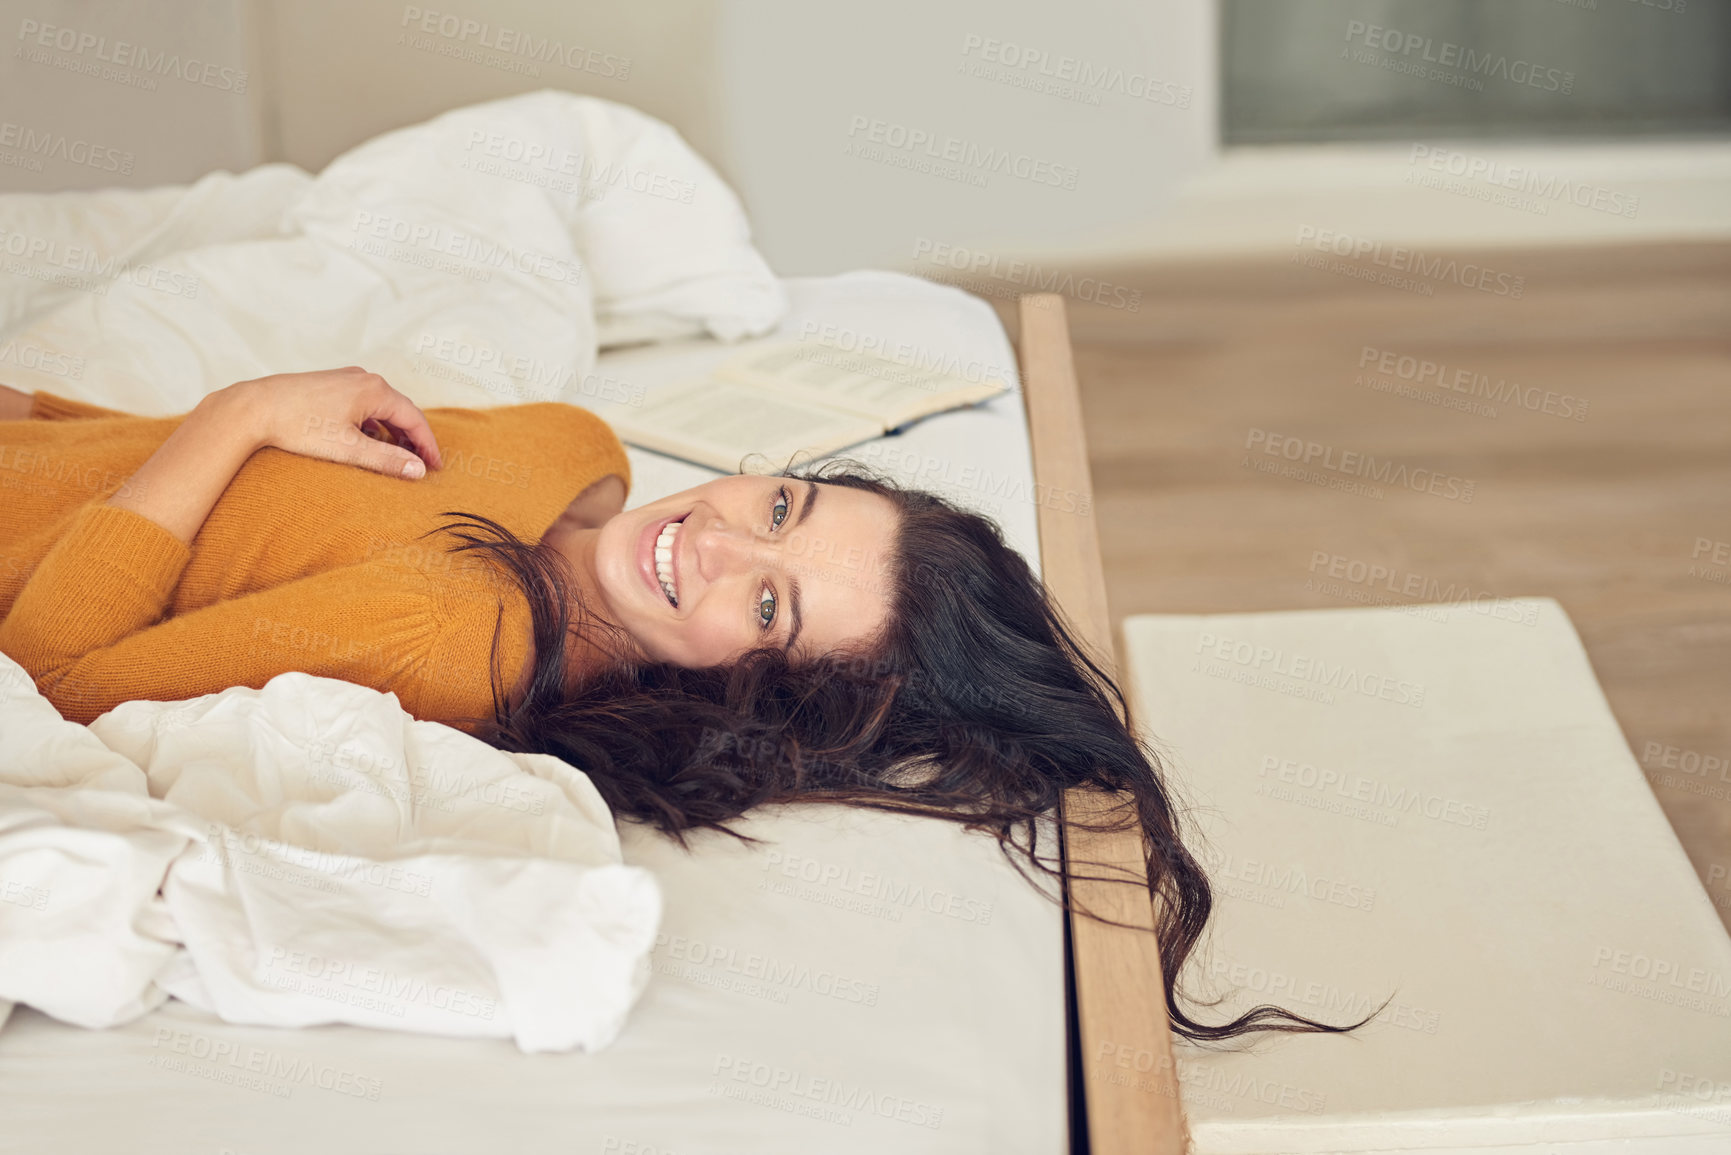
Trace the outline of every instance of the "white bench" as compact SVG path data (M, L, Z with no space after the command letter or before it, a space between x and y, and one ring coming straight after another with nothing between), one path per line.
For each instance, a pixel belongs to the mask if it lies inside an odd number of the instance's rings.
M1187 993L1229 997L1198 1017L1212 1023L1266 1001L1333 1023L1355 1022L1393 993L1388 1010L1354 1035L1267 1036L1248 1053L1223 1053L1180 1043L1175 1048L1181 1097L1199 1153L1430 1151L1731 1153L1731 941L1631 754L1566 613L1550 598L1463 605L1194 616L1136 615L1123 625L1137 720L1172 755L1168 770L1208 840L1201 856L1217 888L1219 919L1181 979Z

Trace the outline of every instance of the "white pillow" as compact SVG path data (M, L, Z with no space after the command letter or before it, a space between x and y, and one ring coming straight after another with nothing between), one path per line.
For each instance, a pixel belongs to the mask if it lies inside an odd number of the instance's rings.
M598 339L601 348L708 334L726 342L767 333L787 313L787 299L780 282L751 242L750 223L736 194L671 126L627 105L550 90L515 99L565 108L573 120L581 120L594 152L581 167L585 191L574 222L576 245L586 261L593 286Z

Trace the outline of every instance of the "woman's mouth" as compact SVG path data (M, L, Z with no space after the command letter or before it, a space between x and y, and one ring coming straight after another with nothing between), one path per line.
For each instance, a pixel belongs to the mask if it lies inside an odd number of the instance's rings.
M679 519L668 522L661 530L655 541L653 557L654 571L662 592L670 604L676 609L679 604L678 570L675 561L675 546L684 520L683 516Z

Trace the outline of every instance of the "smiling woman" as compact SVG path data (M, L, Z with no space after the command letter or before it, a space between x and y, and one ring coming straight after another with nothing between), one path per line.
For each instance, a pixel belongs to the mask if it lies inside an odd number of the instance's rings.
M1094 821L1073 815L1071 828L1140 831L1158 895L1163 979L1172 1029L1186 1038L1220 1040L1255 1031L1350 1031L1264 1004L1218 1026L1199 1022L1179 1003L1174 981L1207 922L1213 901L1205 873L1182 843L1156 755L1127 728L1121 690L1084 650L1021 555L1006 544L996 524L930 493L901 488L848 461L794 472L722 478L589 526L566 524L533 546L486 517L443 527L510 574L532 610L536 653L516 692L474 733L500 749L551 754L583 769L616 815L648 823L683 843L688 832L705 827L743 838L729 823L759 806L798 802L843 804L941 819L993 834L1016 869L1075 880L1094 876L1059 858L1048 822L1067 790L1092 787L1124 801Z
M1265 1005L1218 1026L1196 1022L1177 1001L1173 982L1207 922L1212 901L1206 875L1182 843L1156 755L1128 729L1123 693L1078 642L1038 579L990 520L842 461L774 476L727 476L627 511L630 465L613 431L586 409L554 403L424 413L375 375L353 368L247 381L210 395L189 415L143 419L36 393L27 420L0 421L0 454L22 482L0 506L0 643L68 719L86 722L127 699L181 700L299 670L392 691L412 715L456 726L503 750L551 754L583 770L617 817L649 823L678 840L703 827L742 837L728 823L763 804L828 802L921 815L992 833L1017 869L1087 878L1057 856L1049 821L1066 790L1092 787L1125 800L1092 827L1140 831L1159 898L1163 979L1173 1029L1191 1039L1222 1039L1252 1031L1345 1030Z
M870 558L889 558L897 522L892 504L878 495L791 479L742 475L722 478L608 519L600 528L557 527L541 541L574 565L580 587L593 596L596 610L626 629L643 657L687 666L719 665L765 645L805 657L862 643L881 630L889 612L883 587L850 580ZM828 546L837 542L849 543L839 554Z

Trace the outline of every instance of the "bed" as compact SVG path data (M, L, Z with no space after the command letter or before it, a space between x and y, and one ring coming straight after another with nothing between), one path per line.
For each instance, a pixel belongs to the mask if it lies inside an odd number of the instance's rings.
M663 837L627 824L620 832L627 862L652 869L664 888L665 912L651 983L618 1040L600 1053L526 1056L507 1043L466 1041L340 1026L290 1031L230 1025L175 1001L117 1030L80 1031L20 1006L0 1036L0 1131L7 1149L101 1151L573 1151L657 1153L704 1151L1054 1151L1079 1148L1085 1125L1097 1151L1181 1149L1176 1096L1150 1096L1109 1076L1119 1055L1167 1054L1157 964L1139 936L1065 926L1057 907L1016 876L991 840L928 821L833 808L792 808L751 817L744 829L769 841L755 848L703 836L688 855ZM1061 298L1025 299L1020 366L993 311L977 297L894 273L788 280L789 309L776 335L845 342L866 334L1005 371L1020 388L978 409L940 416L850 454L902 480L942 490L993 515L1060 593L1087 629L1099 627L1103 605L1091 513L1036 494L1089 492ZM629 385L593 407L632 403L726 356L725 343L697 338L604 352L596 377ZM714 475L697 467L633 449L634 505Z

